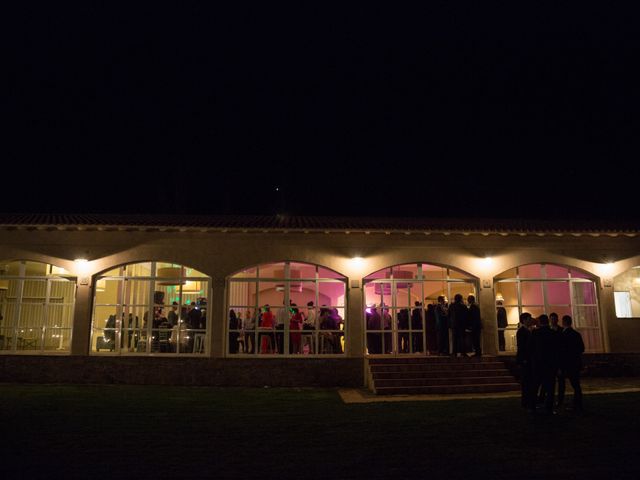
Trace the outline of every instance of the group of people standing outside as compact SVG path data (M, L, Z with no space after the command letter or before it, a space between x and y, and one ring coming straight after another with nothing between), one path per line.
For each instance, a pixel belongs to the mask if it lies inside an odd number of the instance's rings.
M538 405L542 406L546 414L557 414L556 408L564 408L565 387L567 378L574 391L572 409L582 411L582 391L580 383L580 371L582 367L582 355L585 349L582 337L572 326L572 317L564 314L560 326L557 313L542 314L535 320L530 313L525 312L520 315L520 322L516 336L517 346L517 362L520 367L522 390L521 399L522 407L536 414ZM558 386L557 403L555 399L555 392L556 382Z

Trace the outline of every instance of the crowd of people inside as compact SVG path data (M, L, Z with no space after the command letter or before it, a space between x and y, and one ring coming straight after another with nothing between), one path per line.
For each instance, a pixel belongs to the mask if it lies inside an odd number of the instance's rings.
M453 303L447 303L445 296L439 296L436 302L428 303L424 310L421 302L417 301L410 315L408 309L399 309L397 315L397 349L399 353L425 353L429 355L451 355L460 357L474 355L480 357L482 353L481 344L481 336L482 322L479 308L473 295L468 295L466 305L461 294L455 294ZM366 309L367 341L367 349L370 354L392 353L393 348L391 331L392 319L388 307L382 303L378 308L375 304Z
M141 326L138 316L130 312L126 318L124 314L122 321L118 322L115 314L109 316L105 323L103 335L99 340L96 349L107 349L114 352L116 345L116 331L121 328L120 348L135 352L145 352L149 342L151 352L172 353L205 353L202 351L194 352L195 331L205 332L206 328L206 302L203 298L181 306L174 301L165 316L165 306L159 303L154 304L152 318L148 310L144 312ZM148 337L149 320L151 323L151 337ZM150 338L150 342L146 341Z
M559 408L564 408L566 380L569 380L574 391L572 409L581 411L583 407L580 380L580 371L582 367L582 355L585 349L581 334L572 327L572 316L563 315L560 326L557 313L543 314L536 318L524 311L521 315L516 337L517 343L517 353L516 360L520 368L521 382L521 406L535 414L540 409L548 414L556 414ZM556 383L558 388L557 402L555 398Z
M288 308L283 307L272 308L268 303L261 307L255 317L248 308L243 316L242 311L236 312L233 308L229 312L229 354L243 353L248 354L285 354L285 325L288 325L288 354L312 354L316 352L324 354L343 354L344 320L340 315L337 308L324 305L318 308L310 300L305 309L299 308L297 304L291 302Z

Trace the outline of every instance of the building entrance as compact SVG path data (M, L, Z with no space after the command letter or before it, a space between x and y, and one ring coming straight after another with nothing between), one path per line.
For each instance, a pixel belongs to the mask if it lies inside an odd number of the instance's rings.
M390 267L374 273L366 277L363 282L366 307L365 311L366 353L370 355L435 355L444 349L444 343L450 341L447 321L435 311L439 296L444 298L446 310L449 301L457 294L462 294L464 299L469 295L476 295L477 287L477 280L469 275L448 267L419 263Z

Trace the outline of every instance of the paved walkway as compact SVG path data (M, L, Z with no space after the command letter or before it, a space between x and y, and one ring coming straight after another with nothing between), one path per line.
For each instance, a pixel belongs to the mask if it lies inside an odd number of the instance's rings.
M520 391L493 393L481 393L438 395L430 394L402 395L376 395L367 389L340 389L339 393L344 403L364 403L387 402L418 401L466 400L473 399L503 398L520 397ZM581 382L584 394L596 394L617 393L640 392L640 377L592 378L581 378ZM573 391L567 380L567 395L571 395Z

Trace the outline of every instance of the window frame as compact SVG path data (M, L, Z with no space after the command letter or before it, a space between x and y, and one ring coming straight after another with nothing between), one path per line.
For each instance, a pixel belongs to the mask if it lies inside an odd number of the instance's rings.
M76 276L54 271L54 269L65 271L61 268L49 263L29 260L16 260L7 263L18 263L18 275L0 275L0 280L17 281L17 289L15 297L3 296L1 304L3 320L0 326L0 333L3 337L3 343L0 350L0 354L14 354L51 355L70 354L73 335L73 327L77 290L77 280ZM52 297L52 289L54 282L65 282L65 285L72 285L71 302L56 302L52 300L66 297ZM69 308L68 314L69 326L49 326L49 321L54 307ZM36 314L39 324L29 325L22 325L22 315L27 306L38 306L42 306L42 313ZM45 282L44 291L44 296L25 296L25 284L30 281ZM46 266L45 275L27 275L27 263L34 263ZM55 350L45 349L48 331L54 331L51 338L57 338L59 343ZM15 310L11 316L6 313L7 299L15 299ZM32 337L21 337L19 333L25 333L25 328L36 335ZM7 332L12 332L9 348L5 342ZM40 348L29 349L34 343ZM68 334L66 342L64 334Z
M292 260L285 260L250 266L235 274L228 277L226 281L225 310L225 343L224 348L225 356L232 358L244 357L249 358L314 358L343 357L348 354L347 331L348 314L348 278L323 265L309 263ZM291 284L297 283L306 284L314 283L314 298L315 326L314 330L291 330L289 322L285 321L282 330L273 328L274 341L277 342L277 334L283 335L283 352L261 353L258 343L262 335L267 335L270 331L260 331L257 312L264 306L260 299L260 283L284 284L283 295L283 305L290 305L291 297ZM249 353L245 351L232 353L230 349L232 336L246 334L245 328L231 329L229 323L229 315L231 310L237 311L241 309L255 312L252 317L253 329L248 331L253 339L253 352ZM320 287L321 283L341 283L344 287L344 298L343 305L320 305ZM253 284L255 288L255 300L253 305L231 304L232 284ZM321 329L319 324L320 312L323 308L332 309L337 309L342 319L341 329ZM306 343L305 338L311 335L312 339L310 349L314 352L302 353L290 353L291 334L297 334L299 331L301 336L301 350ZM292 264L298 264L314 268L314 277L291 277ZM283 277L262 277L260 271L264 268L273 268L274 265L282 265L284 272ZM322 353L325 348L325 336L332 336L332 342L339 341L342 352ZM320 269L328 270L336 273L340 278L320 277ZM239 276L247 271L255 271L255 276ZM298 310L306 312L307 305L297 305ZM274 312L284 307L279 305L271 305Z
M183 273L189 270L196 270L186 265L158 260L129 263L111 267L101 274L95 275L92 282L93 288L92 317L89 350L90 355L107 356L125 356L198 357L209 356L212 304L212 278L198 271L199 275L190 275ZM176 281L178 300L178 325L171 328L154 328L152 314L159 305L154 302L157 285L164 286L159 281ZM183 285L190 281L196 281L206 284L200 289L205 291L207 319L205 328L193 329L185 325L185 320L181 314L189 304L185 303ZM112 328L96 325L99 321L96 314L97 308L106 308L115 309L114 344L113 350L105 351L97 346L98 338L102 336L104 342L104 330ZM98 292L96 287L99 281L117 281L116 303L97 303ZM129 289L130 282L149 282L146 293L147 303L127 303L131 293ZM150 263L149 275L127 274L127 268ZM179 269L181 273L174 277L163 277L158 275L159 268L165 268L166 264ZM175 343L175 351L162 351L160 343L160 335L169 334L167 344ZM126 328L123 321L125 315L132 316L126 318L135 319L134 328ZM144 316L140 317L136 315L136 310L145 308L148 315L146 328L144 324ZM182 345L186 341L192 351L181 351ZM162 309L170 309L175 305L162 303ZM135 344L132 351L129 343L133 337ZM144 350L140 352L139 345L144 345ZM126 349L124 345L126 335L127 341ZM117 269L118 275L112 274ZM177 338L172 338L175 332ZM193 340L189 335L194 334Z
M545 263L520 265L515 268L516 277L506 277L496 276L493 283L495 299L498 293L500 284L515 283L517 291L517 304L508 304L504 301L502 307L508 309L518 308L518 316L528 309L535 308L541 308L547 315L553 311L554 307L570 307L573 321L573 327L577 330L588 332L597 331L601 348L585 350L589 353L600 353L604 351L604 339L599 304L597 285L595 278L572 277L575 268L557 264ZM555 282L567 282L569 286L569 304L548 304L548 297L547 284ZM542 286L542 304L522 304L522 283L540 282ZM575 301L574 284L585 283L590 284L594 290L594 297L595 303L579 303ZM498 355L512 355L515 351L515 335L519 324L509 324L504 328L496 327L496 345L499 345L500 332L504 332L507 341L507 333L511 332L510 342L506 345L512 344L513 348L503 351L497 350ZM594 327L580 325L579 317L576 313L579 307L592 307L596 309L598 325ZM520 277L520 268L530 265L540 265L542 275L538 277ZM566 277L546 277L546 269L548 265L566 268L568 272Z
M452 294L452 285L459 284L471 285L478 304L479 302L479 280L471 275L458 268L425 262L412 263L389 266L371 273L362 280L365 310L370 308L366 300L366 285L391 283L391 305L385 305L391 312L391 328L387 330L384 327L384 318L381 314L381 329L369 329L366 320L366 315L363 311L364 350L365 356L393 356L424 355L427 350L427 339L425 293L424 285L428 283L437 283L446 284L446 299L451 302ZM419 283L421 301L422 305L421 312L422 329L414 329L411 317L415 305L398 306L397 299L398 283ZM417 273L415 279L401 278L394 278L394 272L399 268L404 266L417 266ZM368 335L380 335L382 340L382 353L368 353ZM409 329L399 330L397 313L405 308L409 309ZM430 266L444 269L444 277L439 279L425 275L423 266ZM409 339L409 352L401 352L399 348L401 334ZM414 352L415 333L421 336L422 350ZM368 278L386 270L390 272L388 278ZM385 335L391 336L391 351L386 352ZM380 304L375 302L379 309ZM456 276L451 276L454 271ZM381 295L382 300L385 295Z

